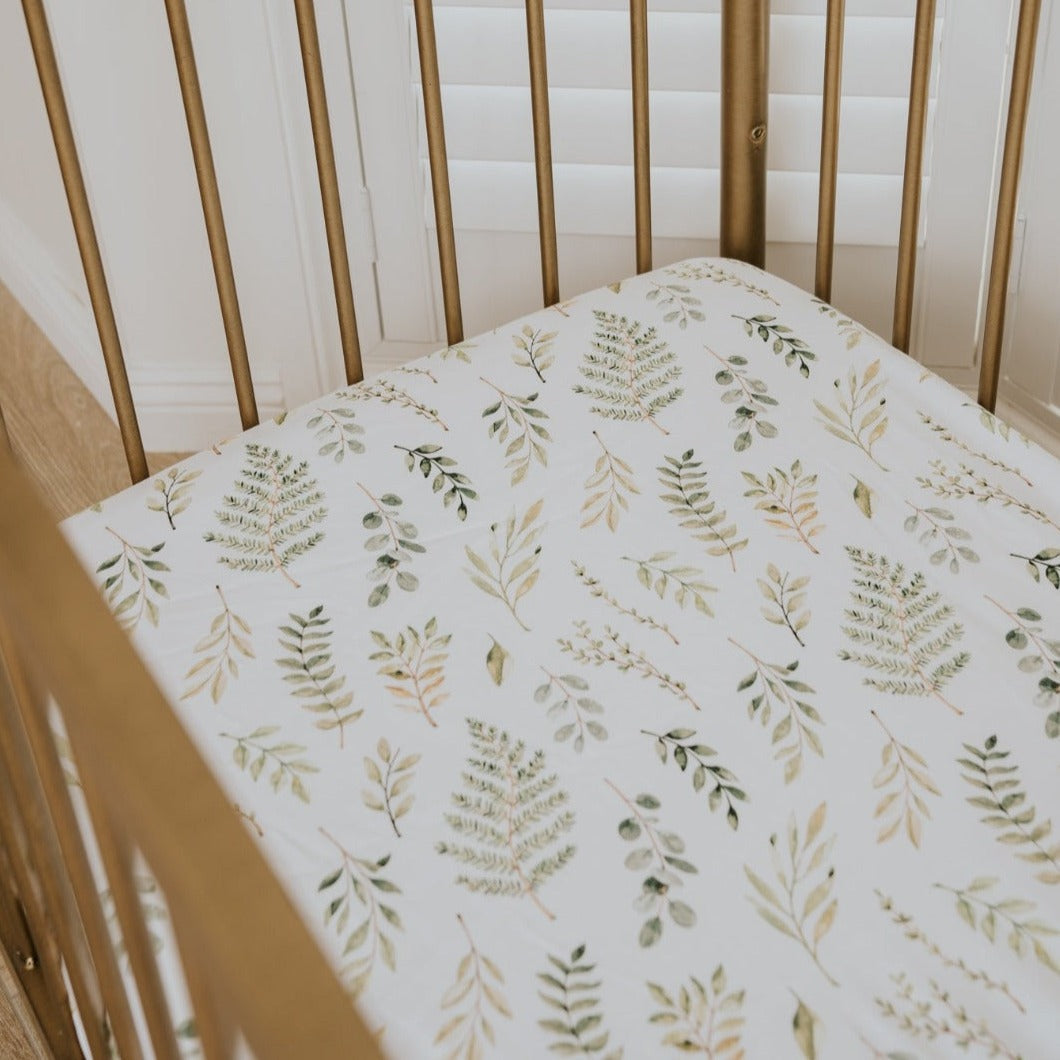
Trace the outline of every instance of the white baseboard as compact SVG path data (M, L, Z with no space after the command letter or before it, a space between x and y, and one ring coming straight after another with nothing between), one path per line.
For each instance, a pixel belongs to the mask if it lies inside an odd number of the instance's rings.
M83 294L83 282L75 289L42 244L0 199L0 280L18 301L100 405L114 418L112 402L92 311ZM240 431L232 380L223 353L217 368L154 368L137 365L127 351L128 370L146 450L157 452L195 452ZM261 419L277 415L285 405L282 385L278 376L254 380Z

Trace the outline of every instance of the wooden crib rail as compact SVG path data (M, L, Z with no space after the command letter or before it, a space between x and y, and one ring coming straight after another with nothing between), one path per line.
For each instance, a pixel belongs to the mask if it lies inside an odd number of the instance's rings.
M15 907L28 925L35 977L30 995L57 1058L80 1056L62 970L70 980L90 1055L104 1060L111 1037L124 1060L142 1056L132 1013L142 1011L155 1055L180 1060L171 1015L162 992L133 874L135 856L141 854L167 901L194 1009L200 1041L209 1059L229 1056L238 1030L258 1057L280 1060L299 1056L379 1059L378 1047L234 810L100 596L5 448L0 446L0 701L0 852L13 868L0 901L6 922ZM126 992L89 859L94 846L106 872L136 987ZM48 695L59 706L90 825L78 824L48 711Z

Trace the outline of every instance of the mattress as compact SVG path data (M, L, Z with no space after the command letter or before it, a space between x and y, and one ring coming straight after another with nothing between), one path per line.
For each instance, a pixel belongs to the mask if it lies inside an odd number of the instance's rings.
M1060 584L1060 463L837 310L744 263L701 258L611 285L332 395L205 452L67 522L66 532L391 1057L781 1057L1055 1057L1060 966Z

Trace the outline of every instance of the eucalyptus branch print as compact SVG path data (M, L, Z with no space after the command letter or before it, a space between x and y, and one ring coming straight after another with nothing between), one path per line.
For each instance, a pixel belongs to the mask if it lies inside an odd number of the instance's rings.
M562 650L570 655L580 664L599 666L609 663L616 666L620 672L635 672L643 678L655 680L659 686L698 711L700 707L688 693L685 684L661 670L642 653L633 648L610 626L605 626L604 637L596 636L585 621L576 621L576 635L572 638L560 638L558 642Z
M628 617L637 623L659 632L668 637L675 645L679 645L679 640L665 623L660 623L649 615L643 614L636 609L626 607L594 577L588 573L583 565L572 559L571 563L576 577L586 588L592 597L601 600L617 612Z
M377 378L370 381L362 382L344 391L339 392L338 397L353 400L375 400L385 404L393 404L412 411L447 432L449 427L440 417L437 410L429 407L416 399L407 391L386 379ZM443 356L449 352L443 350Z
M724 967L720 964L712 974L709 987L694 976L690 976L688 986L683 985L672 995L659 984L648 982L646 988L659 1009L648 1018L651 1023L667 1029L660 1043L684 1054L698 1053L712 1060L740 1060L744 1057L741 1036L745 1020L742 1014L745 994L744 989L730 990Z
M418 468L424 479L430 479L433 493L442 493L443 506L449 508L456 502L456 514L460 521L465 521L468 513L467 502L477 500L479 495L472 487L470 480L466 475L456 470L457 462L442 452L442 447L435 444L424 444L412 449L396 444L395 448L404 452L407 471L413 472Z
M871 334L855 321L845 316L825 301L813 297L812 301L820 313L834 321L837 331L845 340L845 344L848 351L853 350L860 342L862 338Z
M892 899L876 888L875 892L881 909L907 940L917 943L940 962L944 967L958 971L967 981L981 985L986 991L995 991L1004 995L1021 1013L1025 1013L1026 1009L1020 1000L1014 995L1006 982L999 981L984 970L971 969L963 959L952 957L940 948L918 925L912 915L897 909Z
M911 747L898 741L884 723L874 709L871 714L885 734L886 742L881 753L881 764L872 781L873 788L882 793L873 815L880 824L876 842L883 843L895 836L904 822L906 835L913 846L919 849L922 836L923 820L931 817L930 809L925 796L929 794L937 797L941 794L929 774L927 762Z
M355 412L342 403L333 403L329 406L321 405L315 407L314 413L306 423L308 429L314 431L315 438L318 443L318 455L323 456L331 456L335 463L342 463L348 453L361 454L365 452L365 447L361 439L365 433L364 428L357 423Z
M362 800L368 808L386 815L396 836L400 838L401 834L397 822L410 811L415 801L415 796L407 791L415 778L413 771L422 756L418 753L401 756L400 748L391 748L389 741L381 737L376 748L377 761L372 757L364 756L363 763L367 779L374 787L369 790L362 790Z
M628 495L641 493L635 484L633 469L628 463L609 450L596 430L592 432L602 451L601 456L597 458L593 472L585 482L586 497L581 510L583 518L581 524L583 528L595 525L602 517L610 531L617 531L621 513L629 509Z
M146 504L148 509L165 515L171 529L176 529L175 518L186 511L190 503L193 482L201 476L201 470L181 469L174 467L152 480L153 492L148 497Z
M234 741L233 760L239 769L248 773L255 783L267 770L269 785L276 794L286 790L306 804L310 803L310 794L304 779L307 775L319 772L318 768L305 758L308 748L303 745L284 740L269 742L279 731L279 726L262 726L243 736L222 732L220 737Z
M531 504L520 519L514 511L504 523L502 534L500 523L492 524L489 560L465 545L465 553L473 569L464 568L473 584L484 592L503 602L523 631L530 631L517 612L518 602L531 591L539 577L540 538L545 526L539 521L544 502L543 498Z
M423 366L415 364L404 364L396 367L394 371L398 373L413 375L417 375L430 380L431 383L437 384L438 380L434 373L429 369Z
M826 529L821 522L817 504L817 474L805 473L801 461L796 459L788 472L776 466L761 479L750 472L743 471L742 476L751 488L743 496L755 499L755 509L766 513L765 523L781 531L784 539L800 541L815 555L820 553L811 540Z
M295 463L293 456L256 443L247 443L245 465L231 492L224 496L221 507L215 514L222 528L219 532L206 532L204 539L220 546L224 551L217 561L230 569L248 572L278 572L295 588L301 588L287 569L294 560L306 554L323 540L325 534L317 528L328 515L316 479L310 476L307 461Z
M636 579L647 589L654 591L660 599L665 599L672 588L672 599L682 610L689 601L696 610L710 617L714 617L706 594L718 591L716 587L706 584L702 570L692 566L670 564L677 554L672 552L657 552L642 560L627 556L621 558L636 565Z
M794 637L800 646L806 647L801 635L810 622L811 612L806 606L806 588L810 582L810 576L793 577L789 572L782 573L771 561L767 566L765 579L756 579L760 593L767 602L760 610L764 618L772 624L785 626Z
M556 675L542 666L547 681L536 688L533 697L537 704L549 703L547 715L550 720L562 722L554 735L555 740L562 743L573 737L572 744L574 751L581 754L585 746L586 734L599 741L605 741L608 737L607 729L596 718L603 714L603 706L586 694L589 690L589 683L579 675L571 674Z
M123 629L128 632L136 628L144 617L152 625L157 626L159 617L158 601L168 598L168 591L164 583L157 575L170 572L170 568L158 557L164 547L165 542L152 546L138 546L128 541L108 526L107 531L119 542L120 551L99 564L95 573L105 575L101 588L109 607Z
M707 554L713 556L728 556L732 569L736 570L735 553L747 546L749 539L740 537L736 525L729 522L727 512L712 499L707 485L707 472L702 470L702 462L694 459L694 449L688 449L679 458L664 456L666 463L658 467L660 484L665 491L659 498L671 505L669 512L677 518L681 527L690 531L694 539L707 543Z
M466 868L454 881L475 893L528 898L550 921L556 918L539 898L539 890L574 857L576 847L562 839L573 828L575 817L568 807L569 795L559 787L556 773L547 773L543 750L527 754L524 742L484 722L469 718L467 722L473 750L462 778L464 790L451 795L453 810L443 816L461 842L438 842L437 853L453 857Z
M1031 556L1014 553L1009 554L1014 558L1025 561L1027 571L1036 583L1040 583L1042 578L1055 589L1060 590L1060 548L1046 548Z
M674 889L684 885L683 875L698 874L698 868L683 857L686 845L679 835L660 829L654 812L660 809L661 803L654 795L642 793L632 799L606 777L605 782L622 801L630 813L618 823L618 835L627 842L634 843L643 838L647 845L635 847L625 858L624 865L633 872L647 872L642 881L640 893L633 903L635 909L648 917L640 929L637 941L644 949L653 945L662 937L664 925L663 912L667 913L676 925L686 928L695 927L698 915L687 903L671 896Z
M596 328L591 351L586 353L580 371L587 383L573 386L574 392L593 398L592 413L621 422L648 422L663 434L670 433L656 420L656 415L678 400L684 390L676 384L683 372L677 358L666 342L658 338L656 329L619 315L595 310Z
M379 606L389 598L391 583L396 583L399 588L407 592L415 591L419 585L419 579L407 569L415 554L426 553L425 547L417 541L418 530L415 525L400 517L403 498L388 492L377 498L361 483L357 484L373 505L362 517L362 527L373 532L364 543L365 550L379 554L369 575L376 583L370 591L367 602L369 607Z
M953 650L965 634L962 624L955 620L955 611L937 592L928 589L923 573L916 572L907 578L904 565L863 549L847 545L846 550L855 568L851 594L854 606L843 611L848 624L841 627L855 650L840 649L838 658L851 661L880 676L863 677L863 683L879 691L900 696L934 697L959 716L962 712L941 693L946 684L970 662L969 653Z
M976 790L976 794L967 798L967 803L987 813L979 820L995 829L997 841L1013 849L1015 856L1038 867L1035 878L1047 885L1060 885L1060 843L1052 839L1052 821L1038 816L1037 808L1029 803L1026 791L1022 789L1017 765L1008 761L1011 752L998 750L996 735L991 735L985 740L982 750L968 743L962 744L968 756L958 759L964 780Z
M963 402L962 407L974 409L981 426L990 433L1008 442L1015 440L1020 442L1025 447L1029 446L1029 441L1023 434L998 417L975 402Z
M592 978L597 965L584 961L586 947L584 943L574 947L566 961L549 953L550 970L538 973L537 978L541 986L537 994L553 1014L537 1022L539 1026L558 1038L549 1044L549 1051L561 1056L590 1055L601 1053L609 1046L610 1034L604 1027L598 992L602 981ZM616 1049L607 1054L602 1060L621 1060L622 1050Z
M747 795L739 786L739 780L730 770L708 759L716 758L717 752L708 745L696 742L696 730L688 728L676 728L663 733L642 729L641 733L654 739L654 747L662 765L668 764L670 751L674 762L681 772L687 772L690 762L695 766L691 772L693 790L699 791L709 787L708 796L709 809L714 813L725 802L727 823L735 831L740 823L735 803L747 801Z
M1000 881L995 877L977 877L964 890L936 882L936 887L953 895L956 900L956 910L961 919L974 931L979 932L996 945L999 932L1004 933L1010 949L1022 960L1030 951L1039 963L1060 976L1060 966L1042 940L1059 935L1060 931L1033 916L1037 907L1034 902L1013 898L995 899L987 895Z
M759 914L772 928L800 944L832 986L839 985L822 964L817 950L834 923L839 903L832 895L835 873L834 866L825 867L835 841L834 835L817 843L826 822L827 804L823 802L812 812L801 842L795 814L790 816L785 844L786 860L781 851L777 834L770 836L774 873L779 886L779 894L746 864L745 873L756 893L750 900Z
M839 378L833 382L839 413L818 400L813 401L826 431L835 437L860 449L880 470L887 471L873 452L873 448L886 432L889 422L885 411L886 399L884 392L886 380L879 377L881 361L877 359L867 366L859 381L856 368L851 367L848 372L845 387Z
M943 460L937 459L930 462L931 475L917 477L917 482L924 488L943 498L952 499L972 499L982 504L994 502L1005 508L1014 508L1022 514L1060 531L1060 526L1043 511L1016 497L997 484L991 482L967 464L959 463L957 471L951 471Z
M218 704L228 685L229 678L239 678L238 658L251 659L255 657L251 641L252 631L247 622L231 610L219 585L215 587L223 609L212 620L208 633L194 645L193 652L201 657L186 671L185 680L190 683L180 699L190 699L208 687L213 702Z
M431 617L421 633L410 625L391 639L379 631L371 631L371 636L378 649L368 657L370 661L380 663L378 673L390 679L392 683L385 686L402 709L421 713L432 727L438 727L433 713L449 696L444 687L445 677L444 667L448 656L447 649L452 635L439 633L436 618Z
M778 718L771 731L771 742L776 748L774 760L784 762L784 782L789 784L800 776L807 746L819 757L823 757L823 747L818 731L811 726L824 724L819 712L804 697L816 693L813 688L795 676L799 663L797 659L787 665L767 663L731 637L728 641L743 652L754 663L754 670L739 682L736 692L751 691L752 697L748 704L748 716L752 721L757 719L765 729L776 714Z
M697 281L708 280L717 284L740 288L772 304L779 304L774 296L764 288L752 284L736 274L715 263L706 261L680 263L665 270L667 274L682 279Z
M555 331L547 332L526 323L518 334L512 335L512 340L518 352L512 355L516 365L531 369L543 385L546 381L544 374L554 363L553 343L559 333Z
M667 324L676 322L680 329L686 329L690 320L701 322L706 319L700 307L703 301L693 295L687 285L679 284L662 284L650 280L651 289L646 294L646 300L656 302L664 311L664 320Z
M436 355L442 360L454 360L469 364L471 363L471 355L469 351L476 348L477 344L473 342L464 341L459 343L449 346L438 351Z
M1042 616L1036 609L1021 607L1014 612L1010 611L990 596L985 597L1014 624L1005 634L1006 643L1013 650L1022 653L1017 665L1021 673L1039 674L1035 702L1049 711L1045 723L1045 734L1052 739L1060 736L1060 638L1052 639L1047 637L1041 624Z
M774 354L783 355L785 363L788 367L798 364L798 373L807 379L810 374L810 363L816 359L816 355L803 340L794 335L793 331L789 326L776 323L777 317L767 314L760 314L750 317L742 317L737 314L732 314L733 318L741 321L748 336L753 338L756 334L762 341L770 344Z
M345 726L356 721L364 712L360 709L351 709L354 697L352 690L346 690L346 677L338 672L332 656L330 617L325 616L322 603L311 609L306 616L289 613L290 622L280 627L279 644L287 654L275 661L285 671L283 679L302 708L316 716L315 728L324 731L338 731L340 749L344 746Z
M980 557L969 545L960 543L971 541L971 534L954 523L955 515L946 509L935 507L921 508L911 502L905 501L913 513L904 520L904 529L910 533L916 533L920 544L931 550L930 562L936 566L948 561L949 572L959 574L961 558L970 563L979 563Z
M373 860L356 856L339 842L329 831L322 827L318 831L334 847L339 859L339 866L321 880L317 891L327 899L323 924L345 941L342 952L343 965L341 974L351 995L357 997L368 983L379 959L391 971L396 971L396 955L390 929L403 930L402 919L390 903L390 895L401 894L400 888L381 874L391 859L389 854ZM353 916L364 918L346 935Z
M457 913L457 919L468 943L468 950L460 959L454 981L442 996L440 1006L443 1011L455 1010L435 1035L434 1044L447 1047L446 1060L479 1060L484 1054L483 1040L491 1045L495 1045L495 1034L489 1012L507 1019L513 1018L508 1003L501 991L505 981L502 973L497 965L477 948L462 916Z
M511 472L511 485L516 485L525 478L534 462L547 467L548 459L546 444L552 441L551 436L543 422L549 415L537 406L538 392L522 396L509 394L482 376L482 380L496 392L498 400L485 408L482 413L483 418L491 420L488 434L501 444L508 443L505 449L506 466Z
M975 1018L934 980L929 980L930 996L918 996L913 984L904 973L891 976L894 987L893 1000L876 997L877 1008L884 1017L895 1021L903 1031L915 1038L929 1041L950 1038L957 1047L966 1050L973 1045L983 1050L991 1057L1003 1056L1010 1060L1020 1060L1020 1056L1009 1048L989 1027L984 1020Z
M965 453L988 464L994 468L1017 477L1028 487L1033 488L1035 484L1017 468L1002 461L970 445L957 435L953 430L922 411L918 410L918 415L922 423L935 435L942 440L957 447Z
M763 418L769 409L780 403L768 393L768 386L763 380L748 378L747 357L737 354L724 358L708 346L704 348L723 366L714 374L715 381L726 389L722 396L723 403L736 405L733 418L728 426L738 432L733 444L734 451L741 452L749 448L753 441L752 427L763 438L777 437L778 429L774 424Z

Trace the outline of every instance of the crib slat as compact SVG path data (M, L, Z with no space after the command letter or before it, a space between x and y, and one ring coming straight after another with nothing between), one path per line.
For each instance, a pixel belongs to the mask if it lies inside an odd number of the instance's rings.
M766 237L766 174L768 105L769 0L722 0L722 79L720 247L723 256L734 257L760 267L764 265Z
M1016 40L991 261L978 392L978 402L992 413L996 406L1012 251L1012 245L1025 134L1041 10L1041 0L1021 0Z
M917 254L924 145L936 9L936 0L917 0L906 143L892 344L904 352L909 352Z
M448 345L454 345L463 340L463 329L449 177L432 0L413 0L428 146L428 151L437 235Z
M818 221L816 261L815 295L825 301L831 301L835 242L835 222L842 70L845 19L845 0L828 0L822 111L822 130L819 183Z
M647 0L630 0L631 59L634 161L636 254L636 269L639 274L652 269L652 233L650 161L649 74Z
M349 262L320 50L319 39L313 0L295 0L294 4L314 143L319 184L325 223L347 384L357 383L363 379L363 372Z
M132 481L139 482L148 476L147 463L102 259L45 12L42 0L23 0L23 10L57 155L101 346L123 445Z
M242 426L244 430L257 425L259 420L233 269L194 53L185 0L164 0L204 217Z
M182 941L188 938L182 932L183 918L179 909L171 908L181 953L181 962L185 980L194 1013L196 1031L206 1060L229 1060L234 1055L238 1034L224 1014L224 998L214 988L201 959L190 944L185 946Z

